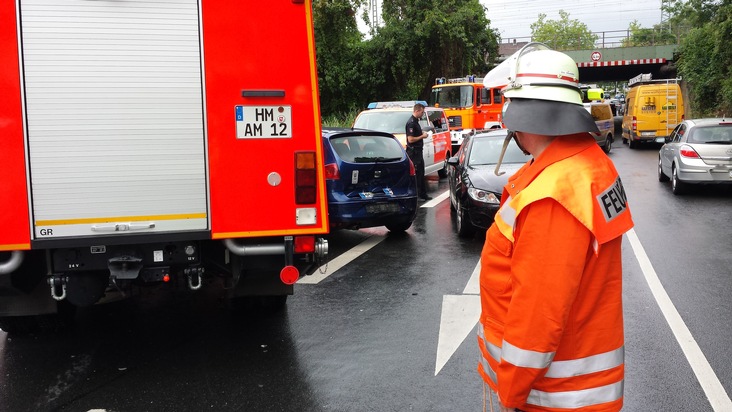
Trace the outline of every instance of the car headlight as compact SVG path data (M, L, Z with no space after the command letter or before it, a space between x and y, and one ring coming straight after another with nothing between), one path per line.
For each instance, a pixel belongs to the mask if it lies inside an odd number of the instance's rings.
M501 203L495 193L471 187L468 190L468 195L474 200L480 202L492 204L497 204Z

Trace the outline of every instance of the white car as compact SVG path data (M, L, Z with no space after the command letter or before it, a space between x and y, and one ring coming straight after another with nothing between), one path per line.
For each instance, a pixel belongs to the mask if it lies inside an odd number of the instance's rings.
M425 167L425 175L437 172L440 177L446 177L446 161L451 155L451 139L448 120L442 108L426 107L425 112L420 122L423 131L428 133L429 137L424 140L423 154ZM354 122L353 128L374 130L393 134L405 148L406 146L406 124L413 112L414 101L406 101L402 102L381 102L369 104L370 108L359 113Z

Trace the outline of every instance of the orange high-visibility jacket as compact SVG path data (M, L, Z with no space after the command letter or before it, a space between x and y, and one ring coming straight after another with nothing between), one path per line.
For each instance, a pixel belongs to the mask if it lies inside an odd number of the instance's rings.
M482 310L479 344L483 357L478 369L483 378L497 393L505 406L530 411L619 411L623 401L624 356L621 249L622 234L633 226L623 186L612 163L588 133L556 138L537 159L524 165L508 182L504 188L501 207L487 233L481 259L480 287Z

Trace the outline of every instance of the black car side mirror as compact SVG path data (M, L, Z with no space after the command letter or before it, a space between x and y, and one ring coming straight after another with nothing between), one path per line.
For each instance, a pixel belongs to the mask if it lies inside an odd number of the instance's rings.
M454 157L450 157L447 161L447 164L453 166L457 166L459 163L459 161L457 156L452 156Z

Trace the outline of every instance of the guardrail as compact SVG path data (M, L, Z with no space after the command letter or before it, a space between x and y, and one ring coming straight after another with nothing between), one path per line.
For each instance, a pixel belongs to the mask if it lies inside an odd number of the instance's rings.
M630 30L622 30L595 32L591 33L597 37L593 47L598 48L613 48L675 44L679 42L674 35L672 42L668 34L670 33L652 29L643 29L642 36L638 36L634 39ZM587 46L582 46L572 47L571 45L581 45L585 43L580 35L576 40L566 41L553 41L551 40L544 42L549 46L558 50L574 50L587 49ZM531 36L524 36L522 37L512 37L504 39L499 44L500 49L507 49L515 46L517 51L524 44L533 41ZM557 47L556 43L566 44L570 44L570 47Z

